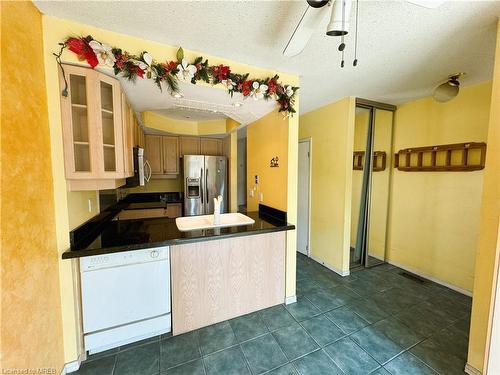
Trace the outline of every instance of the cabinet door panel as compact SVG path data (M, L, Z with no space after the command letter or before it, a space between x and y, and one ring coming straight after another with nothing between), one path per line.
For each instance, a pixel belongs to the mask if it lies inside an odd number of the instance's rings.
M123 178L124 174L123 163L123 132L121 100L121 90L118 81L104 74L98 73L98 77L99 109L100 113L99 117L100 123L100 142L102 145L102 176L112 178Z
M129 177L133 175L133 140L134 136L133 134L134 130L133 125L133 113L124 93L122 93L122 118L123 140L123 146L124 168L124 176Z
M217 156L221 156L222 154L223 143L221 139L209 138L201 138L201 154L204 155Z
M95 157L92 152L93 141L95 129L91 128L89 119L91 119L95 110L93 98L93 78L96 72L89 72L81 67L67 66L65 69L69 95L67 97L61 96L61 110L63 129L64 154L66 178L70 179L79 178L90 178L96 171L93 164ZM64 78L61 72L60 77L60 88L64 88Z
M163 174L162 151L162 141L161 136L153 135L144 135L145 148L144 152L145 156L145 160L149 162L151 169L151 174Z
M185 155L200 155L200 138L198 137L180 137L180 157L183 157Z
M163 136L162 142L163 148L163 174L179 174L179 156L178 137Z

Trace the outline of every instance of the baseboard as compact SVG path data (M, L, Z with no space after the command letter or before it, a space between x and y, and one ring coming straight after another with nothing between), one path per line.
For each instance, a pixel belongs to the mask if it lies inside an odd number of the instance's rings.
M296 295L292 295L294 296L285 297L285 304L288 305L294 303L298 302L297 301L297 299Z
M482 375L482 372L477 369L469 364L470 363L466 363L464 371L468 374L471 375Z
M444 286L467 296L472 297L472 292L469 291L448 283L433 277L409 267L406 266L390 260L386 262L397 267L403 269L416 275Z
M340 270L333 266L332 266L316 257L315 257L311 255L310 258L319 263L330 270L340 275L341 276L346 276L350 275L350 274L349 270L345 271Z

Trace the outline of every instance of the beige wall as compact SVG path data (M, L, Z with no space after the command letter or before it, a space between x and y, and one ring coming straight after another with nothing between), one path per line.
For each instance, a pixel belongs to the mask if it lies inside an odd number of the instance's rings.
M300 116L299 139L311 138L312 142L311 197L311 255L324 264L340 273L349 273L349 255L351 210L352 166L355 112L355 100L352 96Z
M31 2L1 2L1 94L1 121L2 125L1 140L1 223L1 334L0 373L7 373L8 369L54 370L58 374L64 365L58 266L58 253L56 243L55 219L50 152L50 143L45 80L43 69L42 16Z
M388 253L389 261L469 292L473 287L475 252L479 230L480 205L484 171L464 172L403 172L393 168ZM477 142L486 141L490 106L491 83L487 82L476 85L462 88L458 97L446 103L439 103L428 97L398 106L395 117L394 142L394 152L404 148L464 142Z
M497 35L496 54L491 101L491 106L487 139L488 147L484 176L480 215L479 238L476 250L475 278L474 283L472 312L469 345L468 364L479 370L484 370L483 363L487 359L485 355L488 342L489 330L491 326L491 302L494 297L492 292L496 281L495 269L498 269L498 250L500 203L500 66L500 24L499 22ZM490 353L490 355L498 355L498 353Z

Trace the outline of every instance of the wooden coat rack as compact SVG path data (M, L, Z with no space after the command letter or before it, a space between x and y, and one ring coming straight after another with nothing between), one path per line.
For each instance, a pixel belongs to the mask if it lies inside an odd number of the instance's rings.
M424 171L434 172L445 171L472 171L481 170L485 167L486 143L482 142L470 142L468 143L461 143L431 146L401 149L395 155L395 168L401 171L411 172Z

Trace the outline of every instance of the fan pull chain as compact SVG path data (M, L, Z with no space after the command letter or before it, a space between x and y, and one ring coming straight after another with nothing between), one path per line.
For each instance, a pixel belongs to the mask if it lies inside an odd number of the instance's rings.
M341 68L343 68L345 63L344 60L344 55L345 45L344 41L345 27L345 0L341 0L342 2L342 22L341 39L341 43L338 48L342 53Z
M355 20L356 24L355 29L355 40L354 55L353 66L356 67L358 62L357 55L358 36L359 10L359 0L356 0L356 5Z

